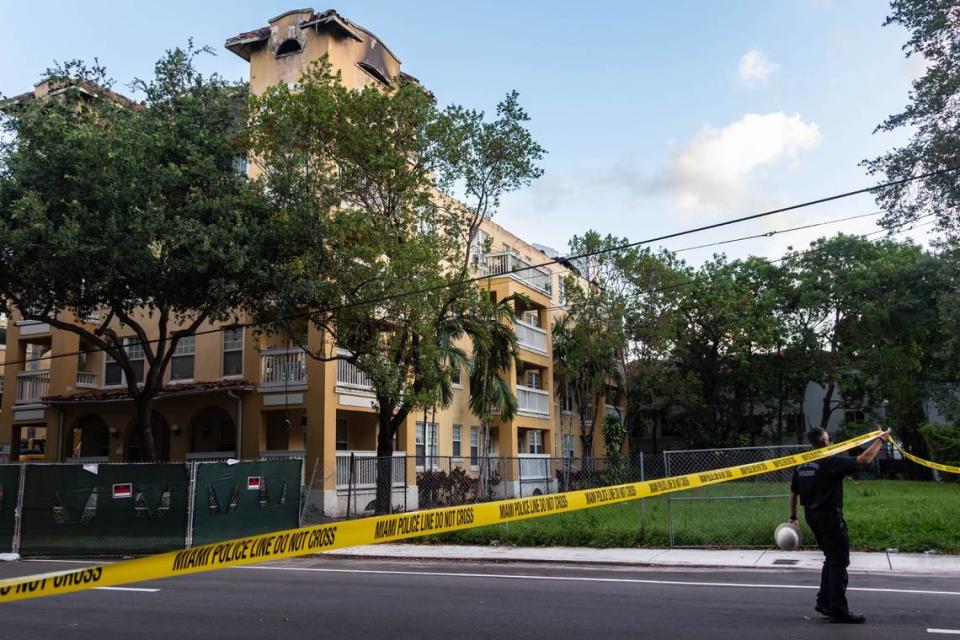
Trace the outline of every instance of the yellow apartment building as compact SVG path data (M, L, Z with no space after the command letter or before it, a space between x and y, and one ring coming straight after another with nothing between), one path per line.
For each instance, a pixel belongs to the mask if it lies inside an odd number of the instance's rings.
M260 335L248 328L208 325L180 343L155 406L153 427L159 459L176 460L304 456L308 479L315 468L323 488L324 512L334 515L344 512L349 458L374 458L377 426L369 380L355 366L343 361L319 362L277 335ZM142 459L142 447L134 428L134 411L120 366L73 335L42 322L24 321L14 311L8 324L0 417L0 458L82 462L135 461ZM550 491L554 481L543 458L581 456L579 421L569 400L554 390L551 327L554 314L563 313L562 279L569 267L557 264L517 271L548 260L543 250L489 221L483 225L477 245L490 248L476 259L477 274L489 276L482 284L499 299L518 292L516 332L520 343L520 366L507 373L521 408L516 419L493 425L491 449L494 455L519 459L519 465L502 467L500 493L519 496L518 472L528 481L543 468L542 491ZM226 48L250 63L250 90L258 94L279 80L295 85L306 65L326 54L349 87L391 84L403 73L399 59L374 34L333 11L307 10L290 11L270 20L266 26L227 39ZM440 458L470 471L479 468L479 420L468 411L468 374L463 370L452 405L429 416L411 415L398 434L397 455L411 486L418 471L432 468ZM317 351L323 340L314 327L305 325L309 346ZM416 507L416 486L406 487L407 508ZM617 410L600 399L589 415ZM603 456L599 427L591 455ZM131 335L130 358L144 357ZM373 495L372 479L361 487ZM39 97L47 89L39 84L34 93ZM525 496L537 486L524 483ZM93 326L98 317L83 318Z

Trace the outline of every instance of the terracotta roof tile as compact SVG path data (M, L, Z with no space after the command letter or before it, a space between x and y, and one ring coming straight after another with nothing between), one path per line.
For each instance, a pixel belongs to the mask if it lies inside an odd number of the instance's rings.
M250 390L254 389L253 383L243 379L215 381L164 385L158 397L195 393L236 390ZM41 399L45 402L56 403L72 403L97 402L129 399L129 394L126 388L116 388L112 389L100 389L77 393L45 396Z

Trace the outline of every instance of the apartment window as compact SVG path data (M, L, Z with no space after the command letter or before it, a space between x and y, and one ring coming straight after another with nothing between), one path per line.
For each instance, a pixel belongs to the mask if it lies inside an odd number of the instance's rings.
M128 337L123 339L124 347L129 361L136 375L136 381L139 383L143 381L144 369L144 352L143 347L136 338ZM105 353L105 363L104 382L105 386L116 386L126 384L126 375L119 362L112 358L109 353Z
M195 336L191 335L182 337L178 342L170 362L170 380L188 380L193 379L194 375L195 345Z
M528 388L539 389L541 388L541 373L537 370L531 370L526 372L526 380Z
M455 458L462 458L462 426L455 424L452 429L452 456Z
M573 459L575 454L574 449L574 436L570 434L565 434L562 438L563 458Z
M528 432L529 436L528 438L529 444L529 453L534 454L543 454L543 432L540 430L532 430Z
M223 354L222 369L222 375L225 377L242 375L243 343L243 327L226 328L222 332L222 350Z
M566 284L565 277L561 274L558 278L558 304L562 307L566 306L567 302L566 293Z
M864 412L860 410L850 410L845 411L844 418L845 423L862 423L866 422L866 416Z
M433 467L437 466L438 444L438 428L436 423L430 423L416 422L416 465L422 468Z
M336 451L344 451L349 450L349 436L348 421L344 418L338 418L336 422Z
M573 401L573 390L572 385L568 384L564 387L564 391L560 400L561 411L566 414L571 414L573 411L574 402Z
M480 442L480 427L474 425L470 430L470 465L473 467L479 467Z
M456 387L462 388L462 370L458 367L454 367L456 368L451 368L451 383Z

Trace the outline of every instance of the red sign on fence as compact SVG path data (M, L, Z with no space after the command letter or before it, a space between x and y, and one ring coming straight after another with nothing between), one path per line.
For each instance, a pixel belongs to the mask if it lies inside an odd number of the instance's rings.
M258 476L250 476L247 480L247 490L259 490L261 485L262 477Z
M112 497L115 499L128 498L132 497L132 483L121 483L112 485Z

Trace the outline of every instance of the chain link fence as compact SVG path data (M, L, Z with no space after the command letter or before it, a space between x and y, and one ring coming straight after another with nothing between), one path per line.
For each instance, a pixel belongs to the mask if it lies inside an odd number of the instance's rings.
M667 513L670 547L770 547L773 528L788 519L788 498L793 469L787 468L773 472L667 495ZM700 473L733 466L745 465L807 451L809 446L787 445L779 446L695 450L675 450L663 452L663 469L666 476ZM812 532L806 531L805 541L812 541Z

